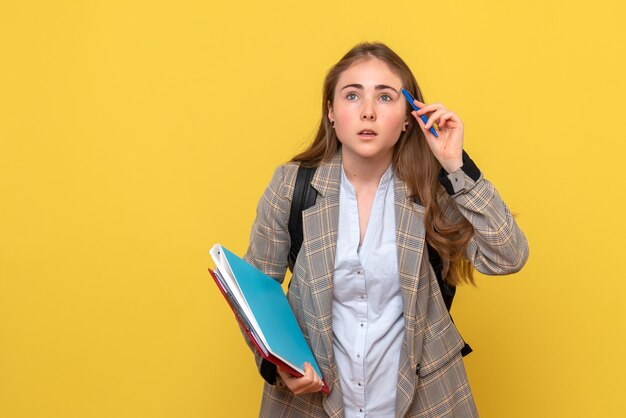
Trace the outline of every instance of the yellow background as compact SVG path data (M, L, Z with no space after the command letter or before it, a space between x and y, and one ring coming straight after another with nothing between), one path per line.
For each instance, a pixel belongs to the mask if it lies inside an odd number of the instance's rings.
M515 213L530 242L531 257L523 272L507 278L478 277L478 287L460 289L453 310L455 321L476 352L465 360L477 403L483 417L615 417L624 415L625 300L623 187L626 15L622 1L387 1L244 2L186 1L4 1L0 5L0 414L4 418L39 417L255 417L260 400L261 380L230 312L207 273L208 249L217 242L243 254L257 202L275 167L308 144L320 115L321 84L326 70L358 41L381 40L392 47L411 65L428 101L440 101L458 113L466 123L466 148Z

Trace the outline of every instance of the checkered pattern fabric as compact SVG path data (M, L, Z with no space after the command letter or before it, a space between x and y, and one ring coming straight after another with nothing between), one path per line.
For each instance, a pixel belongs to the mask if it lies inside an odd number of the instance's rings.
M396 417L478 417L460 353L463 343L444 305L436 278L429 262L425 243L424 208L413 201L405 184L397 178L395 184L396 233L398 261L405 320L405 330L398 373L396 408ZM304 241L296 262L288 299L325 379L331 390L330 395L320 393L295 396L279 380L276 385L265 384L260 417L343 417L342 393L332 347L332 285L339 213L339 197L341 157L339 152L332 161L319 165L311 185L318 191L316 204L303 212ZM491 183L481 177L475 181L467 175L461 174L462 186L451 196L443 192L441 196L444 212L451 220L463 216L473 224L475 233L468 246L467 256L477 270L486 274L500 275L512 273L522 268L529 254L525 237ZM277 168L258 206L245 259L281 283L285 275L290 241L287 224L298 164L288 163ZM259 366L262 358L257 354L256 359Z

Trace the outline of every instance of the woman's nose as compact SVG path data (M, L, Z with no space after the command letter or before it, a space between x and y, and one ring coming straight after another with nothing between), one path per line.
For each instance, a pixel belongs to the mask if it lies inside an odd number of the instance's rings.
M364 120L370 120L372 121L376 119L376 116L374 110L372 106L366 106L363 110L361 115L361 119Z

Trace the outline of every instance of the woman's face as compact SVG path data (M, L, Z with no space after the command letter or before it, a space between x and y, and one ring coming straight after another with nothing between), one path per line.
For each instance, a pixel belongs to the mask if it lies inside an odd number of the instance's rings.
M385 62L376 58L370 58L355 63L341 74L335 87L333 103L329 105L328 117L335 122L334 128L337 136L342 145L343 158L380 161L387 159L391 162L394 147L407 123L406 104L401 92L402 82L399 76L391 70Z

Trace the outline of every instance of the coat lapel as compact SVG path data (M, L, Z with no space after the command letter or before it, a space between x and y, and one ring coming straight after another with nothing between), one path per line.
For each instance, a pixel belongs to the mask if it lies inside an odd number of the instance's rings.
M318 168L311 183L318 193L315 206L303 211L303 231L306 238L302 245L305 250L308 274L308 282L311 298L311 306L307 306L315 318L315 331L319 336L319 340L315 341L311 340L313 351L319 354L320 366L325 378L331 389L331 393L324 401L324 406L332 417L332 412L342 408L342 394L338 386L339 378L333 354L332 337L332 304L333 294L332 290L339 216L339 195L341 168L341 157L339 151L330 162L321 164Z
M414 202L405 183L396 177L395 185L396 242L398 258L398 266L404 311L405 325L405 334L400 356L396 401L396 416L404 416L413 401L415 390L416 379L415 368L416 364L415 353L415 345L416 327L423 328L423 324L417 324L416 319L417 315L416 311L418 292L418 286L426 284L419 282L419 274L425 242L425 233L423 219L425 208Z

